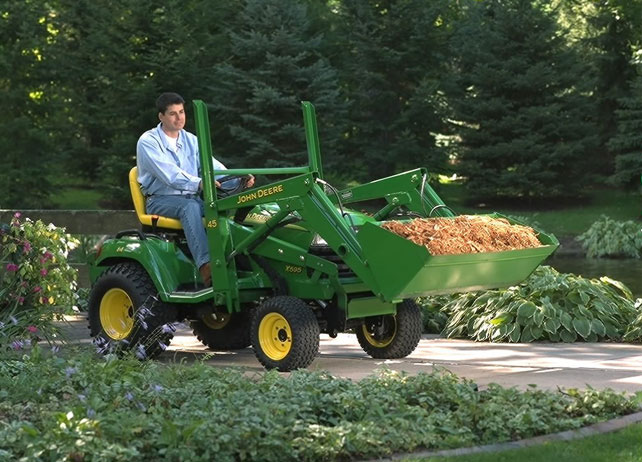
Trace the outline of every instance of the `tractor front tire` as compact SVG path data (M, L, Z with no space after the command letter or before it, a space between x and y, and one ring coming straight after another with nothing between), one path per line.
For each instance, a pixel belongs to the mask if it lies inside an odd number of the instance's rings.
M267 300L258 307L252 320L251 331L252 345L256 356L260 363L268 369L276 369L282 372L287 372L292 370L309 366L318 355L320 329L316 316L310 307L299 298L288 296L277 296Z
M107 269L97 280L90 293L88 308L89 329L98 352L102 354L116 353L120 355L130 350L140 359L151 359L166 349L173 337L173 324L178 316L175 306L162 303L158 298L158 294L152 281L144 268L137 263L127 262L117 264Z
M377 359L393 359L404 358L413 352L417 346L421 337L423 327L421 309L414 301L406 299L397 305L397 313L393 315L372 316L364 319L364 323L356 329L357 339L363 350L370 356Z
M198 320L191 321L190 325L193 330L194 335L209 349L223 351L244 349L251 344L250 333L250 321L248 315L244 312L237 313L214 313L206 316Z

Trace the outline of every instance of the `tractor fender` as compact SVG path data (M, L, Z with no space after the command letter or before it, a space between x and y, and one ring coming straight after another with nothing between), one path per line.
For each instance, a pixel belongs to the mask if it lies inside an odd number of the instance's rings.
M104 242L100 251L90 268L90 277L92 284L109 266L126 261L134 261L138 263L146 270L153 282L162 300L167 301L169 295L176 290L179 285L187 283L196 283L200 277L196 267L175 244L158 238L148 237L141 239L125 238L109 239Z

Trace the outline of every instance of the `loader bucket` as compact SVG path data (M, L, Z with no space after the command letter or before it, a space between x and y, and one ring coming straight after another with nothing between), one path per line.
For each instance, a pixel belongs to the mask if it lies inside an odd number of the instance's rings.
M541 233L537 236L541 243L540 247L508 251L449 255L431 255L427 248L407 240L372 223L365 223L359 231L358 237L363 253L378 285L380 293L384 300L390 301L421 296L505 287L518 284L524 280L550 255L557 249L559 243L554 236Z

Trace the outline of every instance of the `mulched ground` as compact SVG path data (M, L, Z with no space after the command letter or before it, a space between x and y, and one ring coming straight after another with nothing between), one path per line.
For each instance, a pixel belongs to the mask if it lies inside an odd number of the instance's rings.
M382 227L417 244L426 246L432 255L446 255L491 252L538 247L542 245L537 237L537 233L531 228L526 226L510 224L506 219L483 216L462 215L452 218L419 218L406 223L391 221L384 223Z

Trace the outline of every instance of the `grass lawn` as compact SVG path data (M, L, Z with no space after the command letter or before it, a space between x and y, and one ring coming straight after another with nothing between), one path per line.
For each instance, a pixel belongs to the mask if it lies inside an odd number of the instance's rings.
M554 460L562 462L601 462L606 461L629 462L642 462L642 424L636 424L619 431L571 441L549 443L533 447L508 451L456 457L422 459L422 461L433 460L443 462L511 462L515 461L546 462Z
M52 199L54 203L54 208L62 210L93 210L102 208L99 204L99 202L103 197L102 193L97 190L78 187L62 187L53 195Z
M513 216L525 217L531 223L536 223L545 231L560 236L578 235L585 231L602 215L606 215L616 220L633 220L640 219L642 215L642 195L638 192L625 192L617 190L596 190L591 192L588 199L582 203L572 204L562 204L551 202L549 207L544 204L538 205L537 209L512 205L489 207L466 204L464 187L460 184L441 184L438 193L446 204L453 208L456 213L463 214L471 214L488 213L494 211Z

